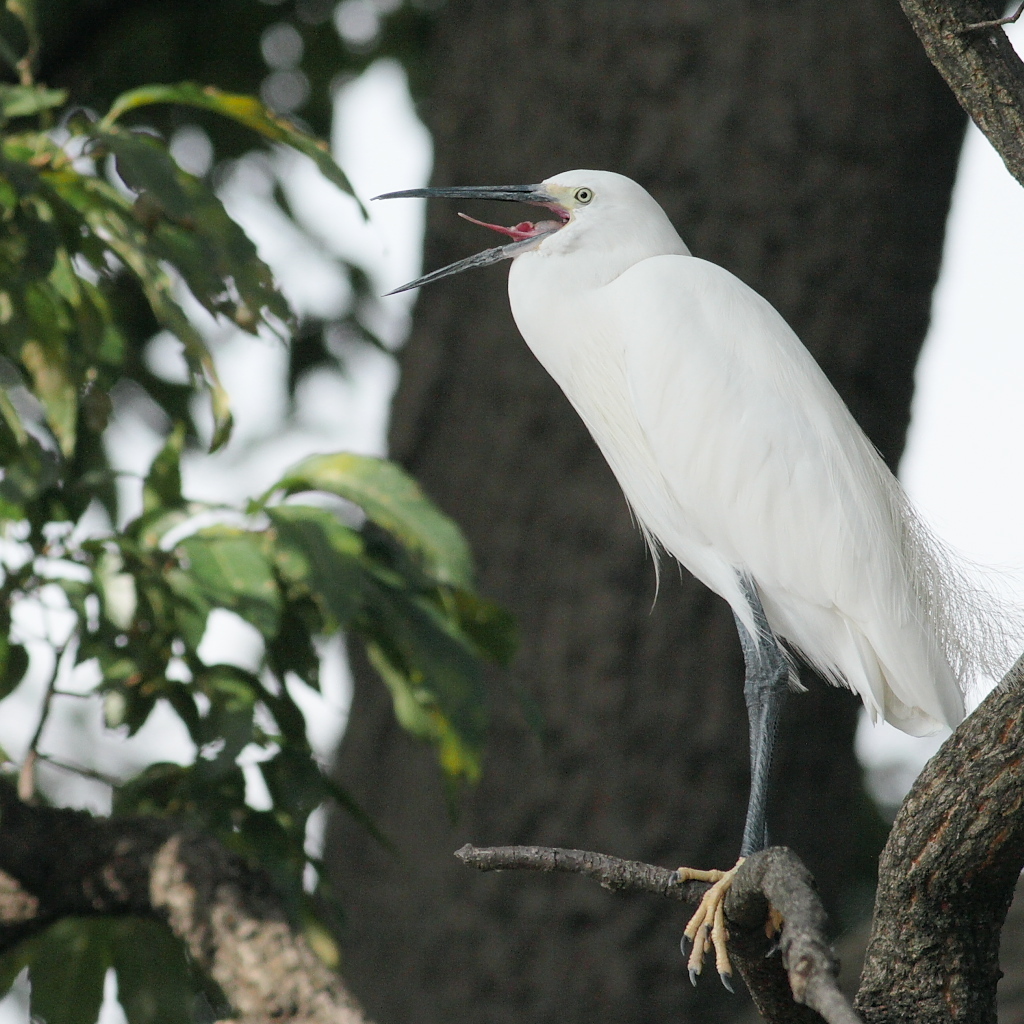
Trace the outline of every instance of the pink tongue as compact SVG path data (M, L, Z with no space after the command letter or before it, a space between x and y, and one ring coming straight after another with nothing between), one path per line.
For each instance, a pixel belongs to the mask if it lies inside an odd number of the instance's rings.
M498 232L506 235L517 241L535 237L538 233L537 226L533 223L528 221L519 223L511 228L482 221L460 212L458 216L472 223Z

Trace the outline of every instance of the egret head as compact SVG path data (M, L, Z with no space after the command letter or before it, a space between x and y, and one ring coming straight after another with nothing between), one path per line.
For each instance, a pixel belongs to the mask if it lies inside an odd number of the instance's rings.
M389 293L393 294L421 286L470 269L513 258L533 250L566 254L583 246L633 248L639 240L648 255L664 252L686 251L667 217L652 197L638 184L625 176L606 171L576 170L561 173L537 185L467 186L413 189L385 194L374 199L425 197L431 198L482 199L518 202L550 210L556 216L521 222L511 227L484 222L460 213L461 218L506 235L512 240L432 272Z

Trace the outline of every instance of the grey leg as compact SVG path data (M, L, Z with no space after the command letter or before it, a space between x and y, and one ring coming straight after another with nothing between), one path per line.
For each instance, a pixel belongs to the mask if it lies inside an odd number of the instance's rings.
M766 805L773 751L780 714L788 690L789 666L782 649L768 624L756 588L750 580L741 579L745 595L754 615L756 635L752 636L737 618L737 626L745 661L744 694L748 711L750 740L751 788L740 854L741 859L767 847ZM709 943L715 948L716 964L723 984L732 992L730 980L732 971L726 948L727 932L724 925L723 904L739 864L729 871L703 872L681 867L678 872L680 878L713 882L686 928L681 944L683 955L687 957L687 942L694 943L688 959L689 978L694 985L702 969L706 947Z
M745 662L744 694L748 712L750 741L751 788L740 854L743 858L768 846L766 807L772 759L779 719L788 691L789 667L777 640L766 620L763 608L753 583L743 580L743 587L757 626L757 636L752 637L740 621L736 620Z

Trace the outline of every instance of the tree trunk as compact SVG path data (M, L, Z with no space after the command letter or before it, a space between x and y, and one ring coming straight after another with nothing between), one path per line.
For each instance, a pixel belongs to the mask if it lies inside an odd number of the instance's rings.
M347 917L343 971L372 1016L388 1024L728 1020L746 1004L709 979L693 992L677 947L685 916L654 898L617 898L569 878L476 874L451 856L462 843L569 845L666 865L731 866L738 852L749 779L740 651L729 609L690 578L666 565L656 605L654 573L614 479L574 412L526 349L509 317L502 266L424 289L404 362L391 431L392 451L467 531L478 557L482 590L518 615L523 643L512 673L497 676L484 777L451 825L433 758L394 725L385 688L361 671L338 771L401 849L397 860L344 820L333 823L328 852ZM914 363L925 332L964 119L893 2L791 3L509 0L501 4L452 0L440 11L429 57L436 81L422 112L435 137L437 184L529 183L578 166L619 170L642 182L666 209L695 254L723 264L769 298L800 334L892 465L900 454L908 421ZM811 680L811 692L792 698L783 724L770 817L773 841L792 846L811 869L833 915L867 911L873 861L883 837L864 794L852 747L858 705L850 695ZM426 263L430 269L492 244L440 202L430 210ZM544 734L532 734L509 689L521 688L541 707Z

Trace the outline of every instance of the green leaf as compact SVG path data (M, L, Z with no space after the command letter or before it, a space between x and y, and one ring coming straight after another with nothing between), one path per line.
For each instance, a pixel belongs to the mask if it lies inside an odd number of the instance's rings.
M282 490L287 494L305 491L324 491L344 498L360 506L369 519L398 538L421 562L424 569L434 580L470 590L473 582L472 557L467 543L457 525L427 498L412 477L394 463L387 460L344 453L311 456L290 469L258 502L263 504L274 491Z
M444 592L446 610L450 609L463 633L472 640L484 656L505 667L510 665L518 648L518 630L514 616L503 608L473 593L457 589Z
M12 643L8 637L4 635L0 637L0 701L15 690L24 677L29 665L29 658L26 649L20 644Z
M280 733L276 741L302 752L304 756L312 757L308 741L305 719L300 709L293 699L287 687L283 686L277 696L266 692L262 696L262 702L272 714Z
M362 590L365 573L361 560L364 545L359 534L343 524L328 510L304 505L282 505L267 511L274 528L270 535L273 559L280 575L300 597L307 592L319 606L330 630L345 628L362 605Z
M52 206L39 195L39 177L32 169L0 157L1 190L3 230L0 234L0 279L3 285L3 300L0 304L0 321L7 329L2 333L9 336L15 327L20 326L22 335L28 330L48 338L54 337L56 325L48 322L48 314L59 321L67 321L67 313L62 309L54 307L48 296L35 296L23 290L29 286L40 287L53 266L61 239L55 220ZM13 338L5 338L8 353L14 354Z
M288 899L292 892L301 887L295 884L305 865L306 859L300 838L293 822L288 821L287 816L275 810L259 812L247 807L238 816L238 831L235 835L242 840L240 846L248 856L256 854L261 862L279 879L283 880L281 895Z
M411 672L397 660L393 660L386 646L367 641L366 647L368 659L390 690L397 721L410 733L433 744L437 749L439 761L447 777L454 780L464 778L471 782L478 781L481 772L479 744L466 742L447 716L436 707L429 690L421 685L422 680L415 671Z
M64 457L70 457L74 450L76 439L78 402L76 388L69 378L66 353L60 352L35 340L30 340L21 349L21 359L33 378L33 390L43 405L47 420L57 439Z
M29 963L31 987L30 1015L49 1024L95 1024L102 1001L106 970L112 965L107 932L104 921L66 918L53 925L34 941Z
M338 970L341 963L341 954L336 941L328 928L314 917L310 916L302 922L306 939L309 945L320 959L332 970Z
M268 789L274 801L275 809L285 810L294 821L305 821L306 817L323 802L328 794L328 789L323 776L311 755L285 745L273 758L259 763L259 768L267 784Z
M185 425L178 422L170 433L165 444L152 463L143 485L143 510L144 514L175 507L182 503L180 461L185 439Z
M143 133L117 130L97 131L90 133L93 139L114 154L117 173L128 187L139 194L151 194L153 202L164 215L178 221L194 219L200 212L195 200L184 187L185 176L162 143L150 135Z
M113 813L118 815L127 814L160 814L165 813L184 814L194 810L194 802L188 799L188 784L192 775L191 769L172 762L155 762L131 779L116 788L113 795Z
M30 116L64 104L68 95L66 90L50 89L40 86L6 85L0 85L0 113L7 118Z
M0 485L0 500L5 504L4 515L13 518L20 518L25 508L54 486L59 478L57 456L43 448L35 438L29 434L17 460L4 467L4 475Z
M141 686L121 691L125 701L122 720L120 724L127 727L129 737L134 735L145 725L157 702L157 694L145 691Z
M257 694L261 689L258 679L230 665L216 665L198 675L194 681L195 688L207 696L210 702L208 713L199 719L192 733L192 738L200 748L200 757L195 766L210 778L232 768L239 753L253 738L253 716ZM219 747L214 758L206 758L203 748L215 743Z
M197 608L221 607L234 611L257 628L264 637L271 638L276 634L280 620L281 596L272 568L264 553L260 537L248 531L225 526L217 526L200 531L182 541L175 550L188 566L167 572L168 583L177 595L189 601Z
M19 445L24 445L28 439L28 435L23 423L5 388L0 385L0 413Z
M44 173L42 177L57 199L81 216L92 234L105 240L98 262L102 264L107 247L117 256L137 279L157 321L181 340L194 386L209 389L214 417L214 432L210 449L215 451L229 440L232 423L229 399L220 382L212 356L201 334L187 317L175 296L176 281L151 249L150 237L135 217L132 204L113 187L98 179L63 169Z
M178 268L196 299L213 314L223 314L251 333L255 333L269 314L288 324L293 320L290 309L275 284L271 272L244 231L229 216L218 197L202 181L180 169L163 144L150 135L116 129L92 132L93 139L115 154L118 174L137 195L133 216L146 227L148 251Z
M173 85L150 85L132 90L118 97L100 123L101 129L109 129L119 117L129 110L156 103L171 103L197 107L218 113L256 131L271 141L289 146L311 158L325 177L348 194L354 195L354 191L347 177L334 161L326 143L307 134L286 119L274 113L258 100L250 96L226 93L211 86L202 87L190 81ZM367 213L360 202L360 209Z
M110 947L118 984L118 999L130 1024L192 1024L191 1008L197 989L182 944L161 921L138 918L122 918L110 922Z
M0 955L0 1000L8 994L21 971L26 967L25 952L26 943L22 943Z
M313 642L313 636L326 631L321 616L310 601L292 598L284 603L279 633L267 645L268 662L272 670L280 679L291 671L316 691L320 688L319 680L320 656Z
M328 795L361 826L384 848L394 855L398 854L397 848L391 839L380 828L371 816L345 788L335 781L328 775L323 775L323 781Z
M476 781L480 773L480 758L487 726L486 694L480 661L475 650L450 621L427 599L381 585L368 593L368 609L359 630L367 641L368 656L391 691L397 718L408 730L436 744L441 763L449 777Z
M171 763L158 763L150 766L137 776L114 791L114 814L169 814L187 818L216 832L221 841L228 841L245 806L245 780L241 769L234 767L210 777L204 771Z
M133 622L138 604L136 581L132 574L124 571L124 563L120 553L116 548L104 548L97 559L94 575L98 591L101 598L103 614L118 630L127 630Z

